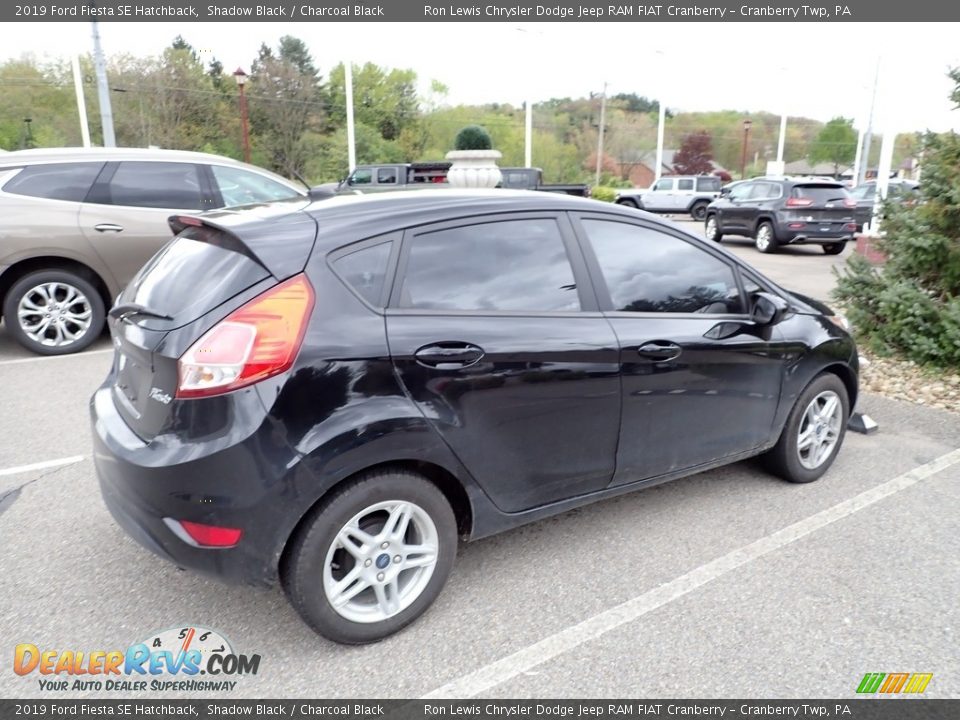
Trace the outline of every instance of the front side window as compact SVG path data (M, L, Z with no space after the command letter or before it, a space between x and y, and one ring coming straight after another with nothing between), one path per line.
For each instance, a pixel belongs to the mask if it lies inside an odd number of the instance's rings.
M52 199L79 202L83 201L103 166L103 162L80 162L76 163L53 163L25 167L3 186L3 191L7 193L47 199Z
M655 185L653 189L656 191L669 191L673 189L674 181L673 179L660 179Z
M190 163L156 162L121 162L109 183L107 195L103 200L106 204L137 207L191 210L202 209L202 196L197 165Z
M353 185L370 184L372 181L372 171L369 169L357 169L350 178L349 183Z
M558 225L554 219L524 219L490 222L428 232L412 237L398 305L403 308L451 310L539 312L558 311L578 311L580 307L576 284Z
M254 203L262 203L294 197L299 194L289 187L262 175L238 168L215 165L211 167L225 206L230 207Z
M618 311L688 313L739 313L743 310L734 274L730 266L694 245L678 238L652 229L620 222L587 219L583 223L613 302L613 309Z
M694 186L694 179L682 179L678 180L677 189L680 190L693 190Z

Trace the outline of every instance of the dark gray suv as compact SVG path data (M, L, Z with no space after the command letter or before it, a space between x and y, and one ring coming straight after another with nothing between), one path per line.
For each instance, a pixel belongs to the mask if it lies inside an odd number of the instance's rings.
M840 254L857 229L856 220L856 201L843 184L828 181L795 179L759 179L736 185L730 193L712 202L706 210L705 233L707 239L719 242L725 234L752 237L758 251L772 254L780 245L811 243L821 245L826 254Z

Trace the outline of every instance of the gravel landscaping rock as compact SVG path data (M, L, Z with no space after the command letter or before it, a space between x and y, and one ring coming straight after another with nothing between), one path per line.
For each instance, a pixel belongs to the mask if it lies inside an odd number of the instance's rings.
M860 356L869 362L865 366L861 364L860 383L861 391L876 393L889 398L906 401L921 405L960 413L960 373L955 372L939 373L919 366L911 361L877 356L861 349Z

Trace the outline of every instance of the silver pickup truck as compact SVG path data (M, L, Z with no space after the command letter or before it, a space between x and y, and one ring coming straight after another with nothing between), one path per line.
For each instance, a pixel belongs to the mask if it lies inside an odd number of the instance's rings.
M672 176L659 178L650 189L619 189L616 201L619 204L637 208L656 213L670 214L689 213L695 221L704 221L707 206L720 195L722 180L716 176Z

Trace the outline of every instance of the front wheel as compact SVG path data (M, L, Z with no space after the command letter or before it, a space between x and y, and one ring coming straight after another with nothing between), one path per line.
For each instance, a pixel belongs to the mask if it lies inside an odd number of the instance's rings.
M694 221L701 222L705 219L708 205L708 203L698 202L691 207L690 214Z
M705 225L705 236L708 241L721 242L722 237L717 220L716 215L710 215L707 219Z
M763 253L771 253L775 252L777 246L772 224L765 221L759 224L755 233L755 246L757 250Z
M452 509L440 489L419 475L400 470L368 473L342 488L312 514L294 539L283 573L284 587L293 606L310 627L332 641L348 644L362 644L378 641L404 628L425 612L442 590L452 568L457 550L457 525Z
M842 253L845 248L845 242L834 243L825 244L822 246L824 254L831 255L838 255Z
M42 355L62 355L77 352L89 346L102 332L105 321L104 303L96 289L89 281L70 271L53 269L30 273L14 283L7 294L3 309L4 320L9 333L25 348Z
M764 458L770 470L787 481L798 483L807 483L819 479L832 464L843 442L849 415L849 401L846 387L839 377L831 373L825 373L815 378L800 395L789 416L777 444Z

